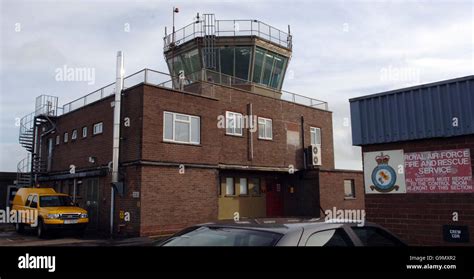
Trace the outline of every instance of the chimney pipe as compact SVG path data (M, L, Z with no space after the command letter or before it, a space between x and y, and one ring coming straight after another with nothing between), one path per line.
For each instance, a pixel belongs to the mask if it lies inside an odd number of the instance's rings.
M113 234L114 214L114 184L118 183L119 152L120 141L120 137L121 101L121 95L123 87L123 82L124 72L123 65L124 63L122 51L118 51L117 55L116 76L115 91L114 114L113 139L113 147L112 170L111 200L110 217L110 231L111 235Z

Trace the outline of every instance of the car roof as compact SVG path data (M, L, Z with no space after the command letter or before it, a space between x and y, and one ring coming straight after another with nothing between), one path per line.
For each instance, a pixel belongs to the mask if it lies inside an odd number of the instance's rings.
M345 224L353 225L360 224L360 221L354 220L337 220L335 219L327 220L319 218L251 218L247 219L243 219L238 221L230 220L220 220L215 222L205 223L197 226L216 227L235 228L256 230L260 230L285 234L294 231L309 228L321 227L321 229L329 226L333 227L339 225L341 226ZM370 224L372 223L366 222L364 224Z

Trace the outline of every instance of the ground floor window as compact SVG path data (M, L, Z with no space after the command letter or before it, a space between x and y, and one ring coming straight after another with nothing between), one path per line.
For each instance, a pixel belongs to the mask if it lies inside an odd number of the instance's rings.
M347 180L344 180L344 198L348 199L355 198L355 189L354 180L349 179L345 179Z
M231 177L227 177L226 180L226 188L225 195L227 196L231 196L235 195L235 190L234 179Z

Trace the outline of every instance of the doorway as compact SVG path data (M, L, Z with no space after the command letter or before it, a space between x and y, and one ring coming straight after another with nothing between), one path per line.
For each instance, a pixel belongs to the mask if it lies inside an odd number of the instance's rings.
M267 217L283 217L283 188L281 184L275 179L269 180L268 178L266 188L266 213Z
M99 178L89 178L84 180L82 184L83 190L84 195L82 207L87 210L88 213L89 223L87 228L91 230L95 230L98 228L99 214Z

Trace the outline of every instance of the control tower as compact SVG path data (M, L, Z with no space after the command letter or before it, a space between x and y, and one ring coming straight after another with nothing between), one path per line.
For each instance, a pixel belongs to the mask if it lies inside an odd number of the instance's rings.
M198 14L195 21L170 34L165 33L164 42L164 54L170 73L181 80L186 80L187 83L200 80L229 85L247 90L259 94L280 98L282 85L284 80L286 71L292 52L292 38L289 31L285 32L257 20L216 20L214 14Z

